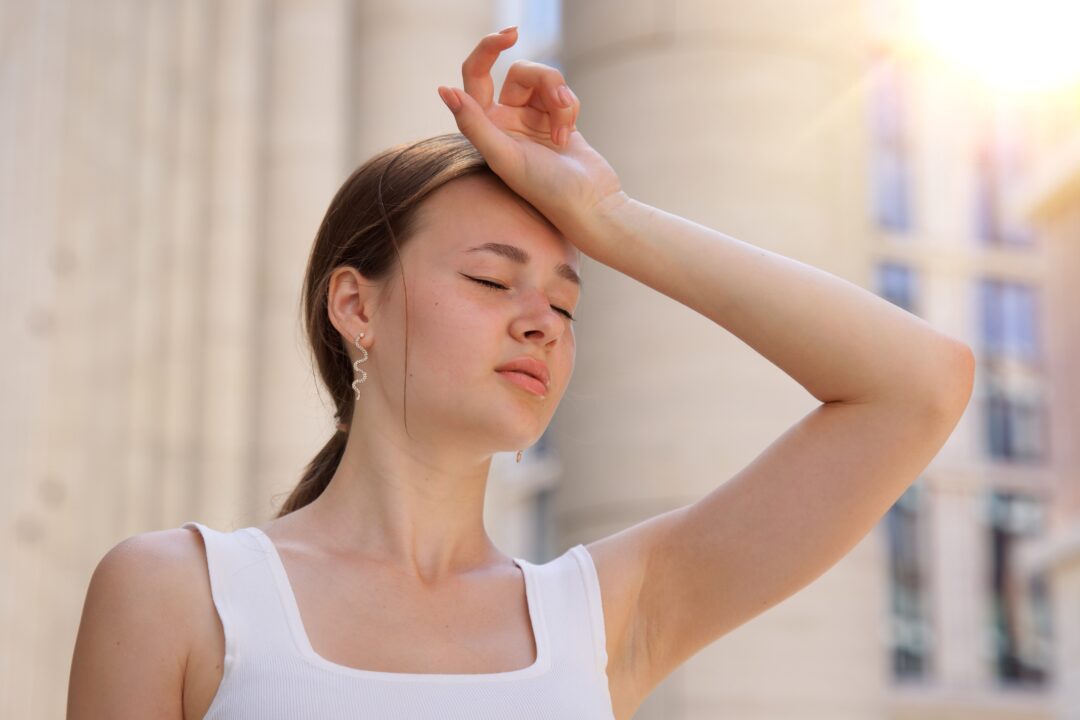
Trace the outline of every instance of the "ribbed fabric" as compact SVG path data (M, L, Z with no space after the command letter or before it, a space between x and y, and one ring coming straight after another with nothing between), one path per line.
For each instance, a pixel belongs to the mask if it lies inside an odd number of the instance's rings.
M580 543L544 565L513 558L524 574L528 607L537 650L535 664L515 671L478 674L416 674L369 671L336 664L315 653L305 632L294 595L281 559L270 537L254 526L223 533L191 520L180 527L197 529L204 538L212 596L225 633L224 675L204 720L365 719L456 720L615 719L608 687L604 624L599 581L590 553Z

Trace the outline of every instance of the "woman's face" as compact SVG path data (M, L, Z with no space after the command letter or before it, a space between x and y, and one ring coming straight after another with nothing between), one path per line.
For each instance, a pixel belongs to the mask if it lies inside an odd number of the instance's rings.
M380 383L400 415L405 359L405 294L408 302L408 346L407 419L410 435L457 443L457 448L482 454L522 449L536 442L546 429L572 375L576 343L571 318L579 302L580 252L534 209L498 182L485 176L466 176L446 184L426 199L419 211L417 232L400 250L406 285L403 293L399 273L390 275L375 325L372 350L373 368L386 382ZM522 356L539 360L547 366L550 382L542 397L526 389L495 369ZM492 250L483 247L490 244L509 246Z

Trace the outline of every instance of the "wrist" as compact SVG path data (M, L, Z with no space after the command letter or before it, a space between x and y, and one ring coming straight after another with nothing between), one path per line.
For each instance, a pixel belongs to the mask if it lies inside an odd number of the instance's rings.
M635 202L626 192L621 189L608 195L593 205L580 221L575 231L574 242L584 253L594 259L607 264L607 253L617 246L619 237L622 233L619 229L625 214Z

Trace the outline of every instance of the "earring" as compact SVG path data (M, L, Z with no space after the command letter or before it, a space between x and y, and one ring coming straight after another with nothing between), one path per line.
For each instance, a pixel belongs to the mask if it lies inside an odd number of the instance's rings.
M359 399L360 392L358 386L359 384L364 382L367 378L367 372L360 367L360 364L367 361L369 354L367 350L361 346L360 339L364 337L364 333L360 333L355 340L355 345L361 351L362 356L353 363L354 370L361 375L351 383L356 395L356 399Z
M519 450L516 455L516 462L520 462L522 458L523 452L522 450Z

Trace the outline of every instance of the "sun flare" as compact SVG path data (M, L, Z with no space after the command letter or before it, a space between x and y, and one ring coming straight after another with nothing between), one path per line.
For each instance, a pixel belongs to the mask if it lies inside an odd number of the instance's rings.
M1080 85L1080 0L912 0L916 33L921 45L940 60L970 76L975 81L995 90L1018 93L1062 90Z

